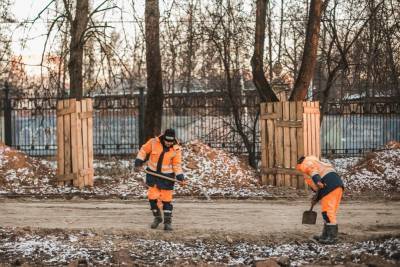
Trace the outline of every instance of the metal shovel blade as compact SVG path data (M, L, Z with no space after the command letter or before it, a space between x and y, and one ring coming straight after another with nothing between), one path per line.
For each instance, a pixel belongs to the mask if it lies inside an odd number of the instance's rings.
M303 214L302 220L302 224L316 224L317 214L317 212L310 210L306 211Z

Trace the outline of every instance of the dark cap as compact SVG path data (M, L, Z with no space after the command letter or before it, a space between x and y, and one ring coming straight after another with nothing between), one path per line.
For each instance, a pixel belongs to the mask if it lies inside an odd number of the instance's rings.
M164 133L164 140L171 142L175 140L175 130L173 129L166 129Z
M300 164L304 161L305 157L306 156L302 156L298 158L297 163L298 164Z

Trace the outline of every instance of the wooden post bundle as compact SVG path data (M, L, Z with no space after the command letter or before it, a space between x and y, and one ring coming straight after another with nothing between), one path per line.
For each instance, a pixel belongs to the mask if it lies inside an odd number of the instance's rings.
M305 155L312 155L320 157L320 114L318 102L285 102L261 103L260 124L261 137L262 181L265 184L277 186L289 186L297 188L305 188L304 178L302 174L295 169L298 157Z
M59 100L57 106L57 181L58 185L73 185L82 188L85 186L93 186L93 138L92 99L83 99L79 101L75 99Z

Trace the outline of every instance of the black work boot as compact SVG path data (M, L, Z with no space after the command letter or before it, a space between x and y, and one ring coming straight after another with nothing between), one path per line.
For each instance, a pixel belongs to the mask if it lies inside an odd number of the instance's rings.
M152 224L151 223L151 228L155 230L162 221L162 219L160 209L153 209L152 211L154 216L154 220Z
M171 224L172 222L172 211L170 211L166 210L165 212L164 210L164 230L167 231L172 231L173 229Z
M314 239L317 241L321 240L322 239L326 239L327 232L327 228L325 223L323 227L322 234L320 235L314 235L313 238Z
M326 237L324 238L318 239L319 243L324 244L335 244L337 241L338 230L338 226L336 223L335 225L327 224L326 227Z

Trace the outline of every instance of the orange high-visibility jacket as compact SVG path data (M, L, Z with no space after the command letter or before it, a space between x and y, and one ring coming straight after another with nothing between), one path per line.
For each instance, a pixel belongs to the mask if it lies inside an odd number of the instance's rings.
M174 144L168 151L163 153L162 161L160 161L161 155L163 152L163 146L159 137L156 137L151 139L142 146L136 158L144 162L149 154L148 164L147 164L149 169L155 172L163 174L170 174L174 173L175 176L182 174L181 160L181 149L178 144Z
M313 156L306 156L302 163L297 165L296 169L309 176L305 176L305 181L314 191L318 191L319 199L326 195L338 187L343 187L343 183L341 179L337 174L331 164L326 163L319 161L317 157ZM317 182L320 181L325 187L319 190L318 189Z
M306 174L311 177L317 174L322 178L323 177L330 172L334 172L335 171L331 164L326 163L319 161L317 157L313 156L307 156L302 163L297 165L296 169Z

